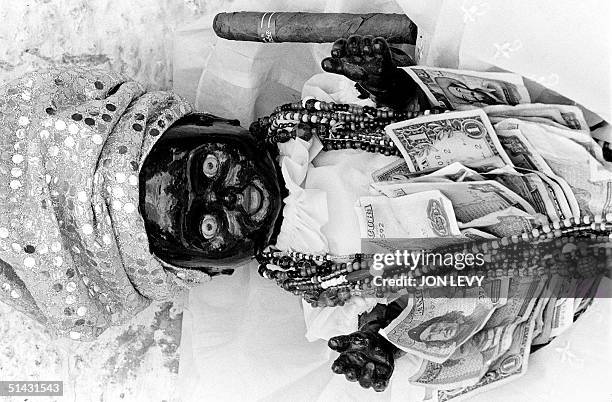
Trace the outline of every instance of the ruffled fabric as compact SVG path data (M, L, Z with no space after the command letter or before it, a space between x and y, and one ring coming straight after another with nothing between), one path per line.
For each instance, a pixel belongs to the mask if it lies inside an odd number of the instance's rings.
M298 138L279 145L280 156L278 161L289 195L284 199L283 220L280 233L278 237L276 247L282 249L310 253L326 254L329 250L327 239L323 234L321 228L328 222L327 203L327 195L324 190L313 188L307 189L302 187L308 172L312 167L311 161L321 148L321 144L315 136L308 142Z

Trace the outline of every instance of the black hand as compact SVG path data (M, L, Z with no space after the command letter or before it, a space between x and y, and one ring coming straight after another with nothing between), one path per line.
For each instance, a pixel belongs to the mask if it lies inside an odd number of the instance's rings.
M394 368L394 357L395 347L379 334L368 330L361 330L348 335L344 335L331 338L328 343L329 347L334 350L340 352L340 356L335 361L332 366L332 370L338 374L344 374L348 381L358 381L363 388L372 388L378 392L385 391Z
M343 75L356 82L370 94L377 103L390 106L401 110L416 99L418 92L417 87L407 74L396 67L415 64L410 57L398 49L390 48L384 38L378 37L353 35L347 39L339 39L332 46L331 57L325 58L322 62L322 67L324 71Z

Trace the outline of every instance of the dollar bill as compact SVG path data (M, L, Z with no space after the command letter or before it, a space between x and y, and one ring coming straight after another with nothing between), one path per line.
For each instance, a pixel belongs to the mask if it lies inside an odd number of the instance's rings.
M539 171L550 175L554 174L550 167L539 153L531 144L518 128L514 126L503 125L497 127L496 131L500 142L515 167ZM505 119L501 124L507 122Z
M544 104L523 104L514 106L504 105L495 105L483 107L493 125L507 118L516 118L522 120L545 124L560 128L568 128L574 130L579 130L589 134L590 130L581 109L576 106L570 105Z
M424 182L433 181L437 181L441 178L456 182L465 181L481 181L486 179L474 170L466 166L459 162L455 162L433 171L425 171L413 173L408 171L407 164L402 160L391 163L384 167L373 173L373 178L375 182L392 181L406 181L415 182L420 181Z
M410 171L404 159L400 159L387 165L382 168L377 170L372 173L372 177L375 182L383 181L400 180L405 180L411 177L414 173Z
M565 218L558 201L554 192L550 193L541 178L537 175L533 173L520 174L518 173L494 173L485 175L502 184L520 196L532 205L537 212L546 216L552 221L559 221Z
M513 105L530 102L530 97L522 79L519 75L508 73L497 73L479 72L420 66L403 68L413 79L424 93L432 106L453 110L460 110L497 104Z
M518 158L512 158L520 152L509 151L509 155L517 166L529 169L538 170L550 176L560 176L569 186L578 204L581 215L600 215L612 212L612 167L607 163L600 160L597 152L588 149L585 145L591 144L582 137L576 137L571 130L562 130L551 126L513 119L507 119L495 125L500 139L508 151L508 145L503 143L510 137L518 138L520 136L525 140L521 142L530 144L532 150L528 151L522 150L520 159L532 161L533 163L520 163ZM540 163L534 163L535 159L546 162L543 168ZM570 192L565 192L568 197Z
M380 182L371 184L372 188L391 198L404 196L430 190L440 190L452 203L456 218L461 222L469 222L492 213L514 207L521 209L529 214L536 214L535 210L526 200L496 181L489 180L487 181L449 182Z
M508 164L513 164L502 147L495 132L486 115L480 108L475 110L464 111L425 116L391 124L385 127L385 131L400 151L407 165L410 172L415 172L438 169L454 162L460 162L469 167L477 169L488 170Z
M447 360L455 351L459 347L468 340L483 327L496 308L506 302L508 287L507 279L497 279L488 282L482 286L437 289L429 288L415 291L411 308L403 310L401 314L386 327L379 332L399 348L407 352L436 363L441 363Z
M578 220L580 216L580 207L575 195L572 189L569 185L567 181L561 177L555 174L547 174L541 173L555 183L560 187L564 194L571 211L571 216ZM558 200L562 200L562 197L559 196Z
M542 307L543 300L539 300L529 319L519 323L513 331L510 346L502 355L493 362L483 376L475 385L449 390L439 390L435 391L432 399L438 402L444 402L449 401L458 402L472 397L475 395L515 380L526 373L528 366L528 361L532 342L535 323L535 319Z
M384 196L366 196L359 199L355 207L360 227L361 238L368 239L401 238L427 238L457 236L461 235L450 200L439 191L432 190L397 198L391 198Z
M408 178L408 181L413 182L426 182L441 181L441 179L447 179L442 181L460 182L469 181L484 181L486 178L474 170L458 162L456 162L436 170L430 173L422 174Z
M544 184L551 199L555 202L556 208L560 213L563 220L571 217L579 218L579 206L571 189L565 180L556 175L550 176L542 172L536 171L532 171L528 169L516 168L522 174L533 173L538 175Z
M534 277L523 277L519 278L510 278L507 302L496 309L481 330L457 349L449 359L442 364L424 360L420 368L411 378L411 382L438 389L453 389L476 384L488 369L490 364L502 354L511 347L512 336L517 325L528 319L534 308L538 297L545 285L545 280Z

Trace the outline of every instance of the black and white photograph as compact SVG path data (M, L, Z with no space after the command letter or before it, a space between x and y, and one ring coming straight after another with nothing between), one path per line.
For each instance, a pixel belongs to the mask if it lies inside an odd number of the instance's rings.
M612 317L612 3L607 0L0 0L0 401L13 402L375 402L612 402Z

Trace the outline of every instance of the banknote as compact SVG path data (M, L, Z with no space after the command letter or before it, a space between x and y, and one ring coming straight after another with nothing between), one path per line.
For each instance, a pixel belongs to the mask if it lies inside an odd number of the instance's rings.
M514 166L527 169L540 171L547 174L554 174L552 170L548 165L544 159L532 145L518 128L513 126L503 125L496 128L498 138L503 147ZM505 119L500 125L507 122Z
M579 217L579 206L571 189L563 179L555 175L550 176L542 172L519 168L517 166L516 171L524 174L533 173L539 176L545 186L550 197L555 203L556 208L559 212L563 220L571 217ZM561 186L561 182L563 182L563 186Z
M589 290L586 294L582 296L580 301L577 306L574 305L575 315L584 312L584 310L590 306L594 299L595 295L596 295L602 281L603 275L599 275L594 278L592 285Z
M501 354L500 349L502 336L510 328L502 327L487 329L482 329L463 344L457 348L453 354L444 363L438 363L427 360L423 360L420 367L409 379L411 383L439 390L448 390L475 385L480 379L483 373L488 367L488 363Z
M397 238L424 238L457 236L461 235L450 200L439 191L433 190L396 198L391 198L384 196L363 196L357 202L355 208L360 226L361 238L368 239Z
M531 204L537 212L546 216L552 221L559 221L565 218L563 213L558 205L559 204L554 193L549 193L544 183L540 177L533 173L520 174L516 173L503 173L501 174L487 174L486 176L500 183L520 196Z
M461 235L471 241L480 241L490 239L496 239L497 237L489 233L487 233L478 229L474 228L469 228L461 230Z
M586 277L588 278L583 278L579 280L579 284L577 284L575 297L574 300L574 315L578 310L579 306L581 305L582 301L588 297L589 292L596 281L596 277Z
M544 320L543 313L549 300L549 297L541 297L538 303L542 303L542 307L538 310L538 314L534 316L534 330L532 339L536 339L542 332L544 325Z
M545 161L545 167L540 166L536 163L520 163L517 158L512 157L520 152L509 151L510 156L517 166L540 171L550 176L556 175L561 177L566 181L575 197L582 215L600 215L612 212L612 168L609 164L598 159L597 153L584 147L590 142L579 142L571 130L563 130L546 125L512 119L506 119L495 126L502 144L508 138L522 136L531 146L533 151L520 151L522 160L534 161L538 158Z
M410 178L414 173L410 171L404 159L400 159L393 162L377 170L372 173L372 177L375 182L383 181L400 180L404 180Z
M540 214L530 214L524 211L514 207L510 207L501 211L497 211L471 221L458 224L461 230L469 228L477 228L498 237L504 237L518 235L530 231L534 228L546 222L546 217Z
M480 331L458 348L446 362L440 364L424 360L419 370L411 378L411 382L439 389L452 389L476 384L488 369L490 364L503 353L510 348L514 331L517 325L528 319L545 284L545 280L535 277L510 278L508 294L506 303L497 308Z
M484 112L480 109L472 110L425 116L391 124L385 127L385 131L400 151L407 165L410 172L415 172L438 169L454 162L461 162L470 168L488 170L508 164L513 164L502 147L493 128Z
M496 279L486 282L483 286L444 288L440 289L428 288L415 291L411 308L403 310L401 314L386 327L379 332L399 348L407 352L436 363L443 363L454 353L456 349L469 339L483 327L495 309L506 302L508 281L501 279Z
M580 215L580 207L575 195L572 189L569 185L567 181L561 177L555 174L545 174L551 181L555 183L561 188L571 210L571 214L575 219L579 219ZM559 199L563 199L560 196Z
M531 316L538 301L548 283L547 279L539 276L531 276L527 277L515 277L511 278L508 294L508 299L506 303L494 312L484 328L490 328L502 326L510 328L510 331L506 331L505 335L502 339L499 349L500 353L505 352L511 345L512 338L510 334L514 332L514 328L520 323L526 321Z
M500 141L503 145L514 164L515 168L522 172L530 171L533 172L540 172L560 187L571 210L571 216L577 219L580 215L580 206L572 188L564 178L556 174L539 152L523 134L518 124L513 124L510 120L506 120L496 126ZM556 192L559 203L563 203L563 197L559 194L557 188ZM573 148L578 145L572 144Z
M533 345L539 345L548 343L551 339L551 335L553 324L553 316L559 293L563 284L563 279L559 276L553 276L550 280L545 290L544 295L547 301L541 313L543 324L539 335L532 340Z
M475 228L460 229L460 236L417 238L413 237L391 238L362 238L361 248L361 252L367 254L382 254L393 253L397 250L403 250L421 252L424 250L443 250L455 246L460 243L478 243L487 240L496 239L499 237Z
M437 181L441 178L456 182L465 181L481 181L486 179L474 170L466 166L459 162L454 162L448 165L433 171L424 171L413 173L408 171L406 162L402 160L392 163L374 172L372 176L375 182L392 181L406 181L415 182L419 181L424 182Z
M453 110L461 110L490 105L513 105L530 102L530 97L522 79L518 74L505 73L478 72L421 66L403 68L414 80L424 93L432 106Z
M474 170L466 166L459 162L455 162L451 164L436 170L430 173L421 172L422 174L413 177L409 177L407 181L414 182L426 182L439 181L440 178L447 179L447 181L457 182L470 181L484 181L486 178Z
M529 318L517 325L512 334L510 346L503 354L492 363L486 372L478 382L474 385L459 388L450 390L438 390L434 392L432 400L439 402L444 402L449 401L458 402L472 397L476 395L512 381L524 375L527 370L529 357L535 324L535 316L539 315L539 310L542 308L543 300L539 300L537 304Z
M515 108L523 110L524 114L518 113L513 117L510 112L506 116L500 117L488 114L490 120L494 126L509 118L528 123L533 123L537 125L544 125L547 130L554 133L555 135L564 137L573 141L581 145L598 160L603 162L602 150L592 136L589 128L580 109L575 106L561 105L538 105L541 106L546 106L548 110L542 110L542 115L538 117L531 116L527 116L528 113L537 114L538 107L534 107L534 105L520 105ZM490 113L493 110L501 110L496 105L488 109ZM507 110L512 109L512 107L501 107Z
M570 105L544 104L522 104L513 106L507 105L495 105L483 107L491 122L495 124L507 118L516 118L522 120L545 124L561 128L568 128L574 130L581 130L589 134L590 130L581 109L576 106Z
M380 182L371 184L372 188L391 198L404 196L430 190L440 190L452 203L457 220L461 222L469 222L492 213L514 207L522 210L530 214L536 214L535 210L526 200L496 181L490 180L486 181L448 182Z
M559 176L555 174L547 174L541 173L551 180L551 182L556 183L560 187L564 194L571 211L571 216L578 220L580 216L580 207L573 191L566 180ZM562 197L559 196L558 200L562 200Z
M485 326L487 328L501 326L505 326L517 321L521 322L527 320L532 313L538 299L547 285L547 279L539 276L517 276L510 278L507 301L494 312Z
M577 278L565 278L562 284L562 288L560 292L561 297L557 298L553 311L550 336L554 338L562 333L570 327L574 320L574 300L573 296L578 282Z

